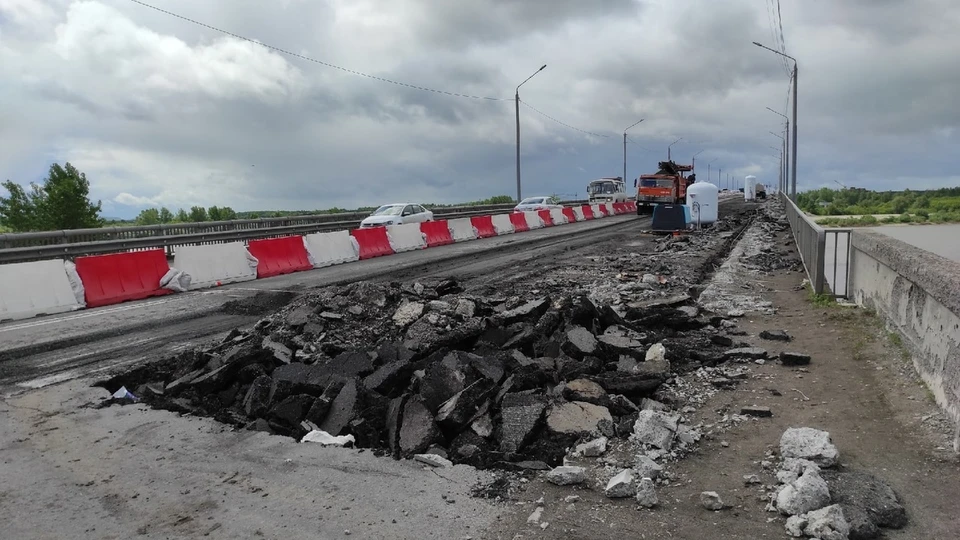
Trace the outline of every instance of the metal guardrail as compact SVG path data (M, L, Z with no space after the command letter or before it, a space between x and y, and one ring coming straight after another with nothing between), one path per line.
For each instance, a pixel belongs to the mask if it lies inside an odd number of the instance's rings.
M212 222L167 224L149 226L115 227L9 234L0 234L0 263L26 262L54 258L72 257L149 249L164 248L171 257L178 246L222 243L357 228L361 220L368 216L368 211L334 214L252 219ZM449 219L481 215L512 209L516 204L502 204L438 208L434 218ZM587 201L565 201L564 204L582 204Z
M778 194L785 207L785 212L804 266L815 294L846 298L848 294L848 284L850 237L851 229L824 229L807 216L784 192ZM828 257L827 244L832 246L832 258ZM844 252L840 253L841 237L844 237ZM827 279L829 275L833 277L832 281ZM842 293L838 293L838 289L842 289Z

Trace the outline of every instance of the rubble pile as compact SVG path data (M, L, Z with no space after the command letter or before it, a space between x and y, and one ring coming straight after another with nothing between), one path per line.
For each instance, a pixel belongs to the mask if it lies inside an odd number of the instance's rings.
M598 306L585 296L531 299L470 296L453 279L411 284L362 282L343 287L332 287L298 299L279 312L260 320L250 332L234 331L220 343L139 368L99 384L111 390L124 386L155 407L212 417L238 427L318 441L345 441L399 458L433 453L457 463L517 470L541 470L561 464L568 451L601 435L609 439L634 437L666 454L676 438L691 442L697 438L662 408L681 405L681 399L660 388L683 373L710 373L713 378L740 377L739 373L713 367L731 358L721 331L723 319L704 320L694 308L664 305L616 310L610 306ZM583 455L602 455L605 442L582 448Z
M788 516L785 526L788 534L794 537L807 537L825 540L867 540L881 537L881 528L901 528L907 525L906 512L894 490L879 478L867 472L838 468L840 455L828 432L810 428L789 428L782 436L779 447L782 460L776 474L779 485L769 493L771 502L767 509ZM769 463L774 456L771 452L763 463Z

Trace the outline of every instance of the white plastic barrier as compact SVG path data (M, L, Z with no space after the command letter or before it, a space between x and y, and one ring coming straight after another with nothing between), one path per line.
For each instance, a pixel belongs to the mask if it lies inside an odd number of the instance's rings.
M578 206L573 208L573 211L577 222L585 221L585 216L582 207Z
M544 222L536 211L526 211L523 212L528 228L532 230L542 228L545 226Z
M613 203L609 202L604 204L606 210L608 215L612 216L616 215L616 213Z
M474 227L470 218L455 218L447 221L451 236L455 242L458 242L477 239L478 235L478 231Z
M599 219L605 216L604 215L601 211L599 204L592 204L591 207L593 213L594 219Z
M511 234L515 232L514 226L510 220L509 214L495 214L491 216L493 225L497 235Z
M0 265L0 320L23 319L43 314L51 314L74 310L84 307L78 300L68 278L64 260L55 260Z
M420 228L420 223L406 223L404 224L387 226L387 236L391 247L395 253L398 253L426 248L426 239Z
M177 247L174 259L173 267L191 276L189 288L193 290L212 287L218 285L256 280L258 260L249 253L243 242L232 242L230 243Z
M304 236L304 242L310 261L314 268L320 268L359 260L359 246L356 239L347 231L335 231L337 232L314 233Z
M551 218L554 225L559 225L567 223L567 218L563 213L562 209L551 209L550 212Z

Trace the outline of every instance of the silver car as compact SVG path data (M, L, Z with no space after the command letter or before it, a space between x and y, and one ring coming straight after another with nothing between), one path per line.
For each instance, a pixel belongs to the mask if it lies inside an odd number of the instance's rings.
M564 208L555 197L541 196L537 197L531 197L523 199L514 209L514 212L536 211L540 210L559 209Z
M407 223L418 223L422 222L433 221L434 217L432 211L426 209L421 205L410 203L395 203L382 206L378 208L369 216L361 221L360 227L364 228L392 225Z

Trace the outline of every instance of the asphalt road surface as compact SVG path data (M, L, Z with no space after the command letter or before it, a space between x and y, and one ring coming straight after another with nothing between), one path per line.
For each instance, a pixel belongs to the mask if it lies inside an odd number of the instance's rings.
M296 295L312 289L370 279L403 279L431 275L455 276L463 280L489 276L492 269L529 265L542 267L553 256L620 237L633 236L650 226L650 218L625 215L450 245L221 287L70 313L0 324L0 390L5 394L44 386L164 357L218 337L234 328L252 324L262 316L284 305Z
M0 395L9 395L90 375L100 376L114 370L165 357L220 337L234 328L251 325L263 316L283 306L297 295L312 289L364 280L388 279L401 280L432 276L455 277L463 281L495 284L500 281L529 275L576 255L577 251L605 244L614 248L636 238L639 233L651 226L651 218L630 214L399 254L249 282L64 314L0 324ZM728 206L738 198L721 200L721 207Z

